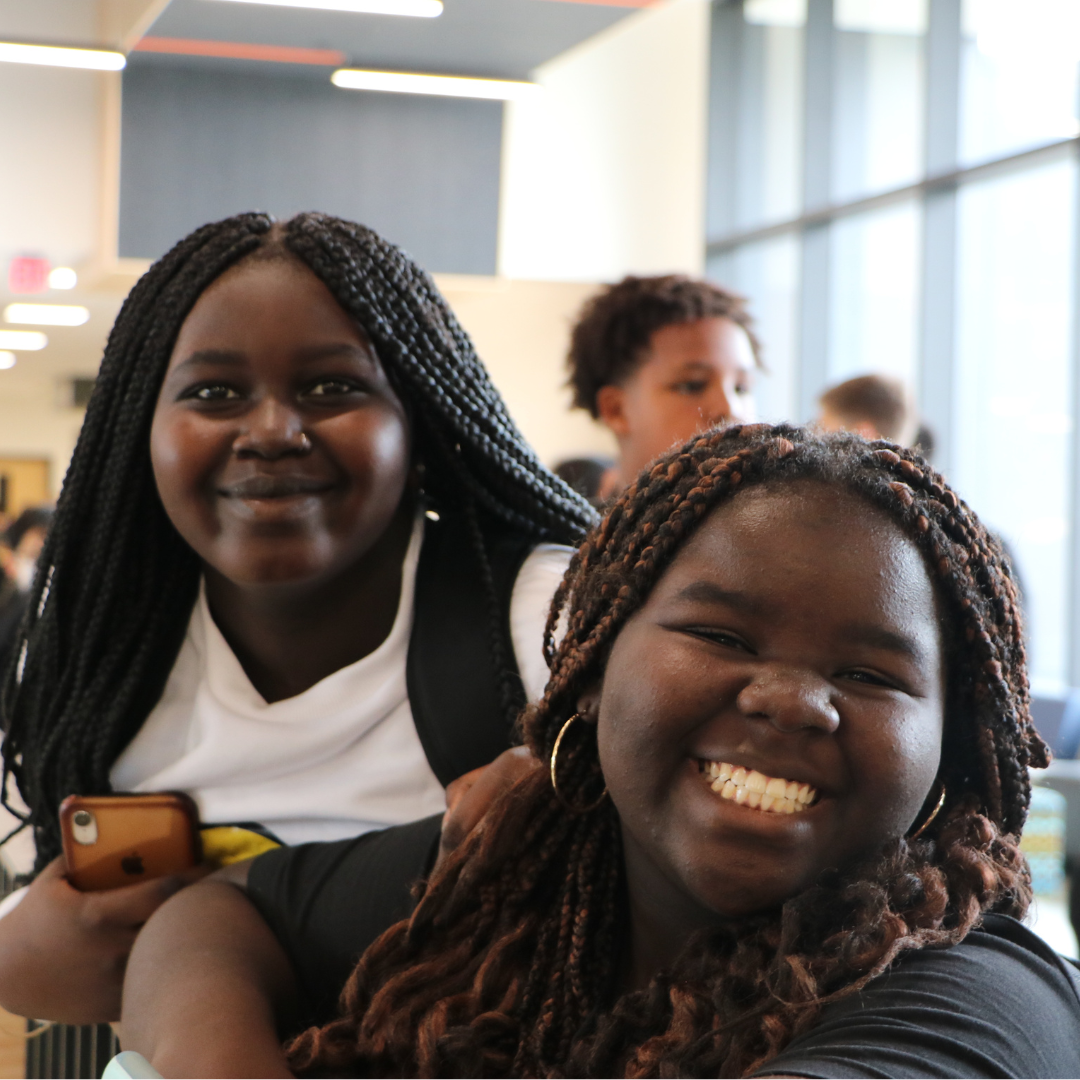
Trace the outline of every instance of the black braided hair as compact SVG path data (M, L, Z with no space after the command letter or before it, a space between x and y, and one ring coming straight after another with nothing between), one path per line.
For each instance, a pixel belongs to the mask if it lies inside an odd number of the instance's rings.
M8 806L8 777L15 777L35 833L39 868L59 852L58 805L67 794L108 792L110 768L159 699L184 637L199 582L200 562L166 516L153 481L148 435L159 390L181 325L202 292L228 269L247 257L297 258L321 279L342 307L365 330L398 393L413 411L414 444L425 469L425 492L435 506L466 514L490 605L496 605L484 540L487 529L507 529L541 540L575 544L596 516L586 503L544 467L518 431L466 335L429 278L405 253L362 226L317 213L302 214L280 227L265 213L246 213L201 228L177 244L140 279L123 305L108 341L97 381L42 554L14 665L3 686L3 801ZM510 670L500 620L493 619L491 633L497 671ZM508 710L513 697L505 677L499 691Z

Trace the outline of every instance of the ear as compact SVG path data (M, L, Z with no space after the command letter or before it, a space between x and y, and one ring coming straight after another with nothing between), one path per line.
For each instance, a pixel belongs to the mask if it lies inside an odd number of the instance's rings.
M598 389L596 397L596 405L600 420L606 426L618 437L626 437L629 433L629 425L626 414L626 392L623 387L612 384L608 384Z
M576 710L581 719L593 725L598 722L600 701L602 696L602 683L598 682L585 691L578 699Z

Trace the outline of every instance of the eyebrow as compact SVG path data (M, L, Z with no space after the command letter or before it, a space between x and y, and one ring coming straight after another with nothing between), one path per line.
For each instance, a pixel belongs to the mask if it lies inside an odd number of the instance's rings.
M298 357L302 362L316 361L339 355L347 355L360 359L373 366L379 364L371 348L347 342L341 342L315 346L299 350ZM235 350L204 349L193 352L173 368L173 374L195 366L204 365L227 366L237 367L248 363L248 358L245 353Z
M925 652L914 639L904 634L893 631L884 627L870 624L852 623L844 626L841 630L842 637L877 648L901 654L922 663L925 659Z
M765 609L761 602L742 591L724 589L713 581L699 580L686 585L676 595L677 599L709 604L719 604L752 614L761 614Z

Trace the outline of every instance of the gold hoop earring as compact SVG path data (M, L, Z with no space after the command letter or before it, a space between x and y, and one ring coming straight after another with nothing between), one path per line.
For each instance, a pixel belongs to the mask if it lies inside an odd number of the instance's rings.
M933 809L923 824L911 835L907 837L908 841L912 841L920 837L937 817L944 804L946 796L946 790L944 782L940 783L941 791Z
M557 799L566 809L576 814L582 814L590 812L598 807L608 795L606 785L598 798L590 805L583 807L576 806L563 797L558 788L557 777L557 757L564 736L574 721L580 718L580 714L575 712L564 724L560 730L555 741L550 761L550 771L552 786Z

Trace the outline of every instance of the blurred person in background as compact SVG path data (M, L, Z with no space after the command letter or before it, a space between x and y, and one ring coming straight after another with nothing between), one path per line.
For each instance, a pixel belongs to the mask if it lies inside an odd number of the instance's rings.
M915 446L920 427L918 414L911 393L902 381L877 374L870 374L847 380L828 389L819 397L820 413L817 426L828 432L844 430L859 434L870 440L885 439L903 446Z
M599 456L591 456L564 460L555 466L554 473L580 495L589 500L591 504L599 509L604 501L599 498L599 493L609 472L616 464L611 458Z
M603 502L630 483L645 465L672 447L713 426L755 420L754 385L757 370L761 368L760 347L744 298L711 283L677 274L655 277L626 277L586 302L573 331L568 360L575 407L585 409L614 433L619 449L619 460L607 473L595 497Z
M2 575L0 582L0 671L6 668L33 581L37 563L54 511L48 507L35 507L24 510L0 538L0 568Z

